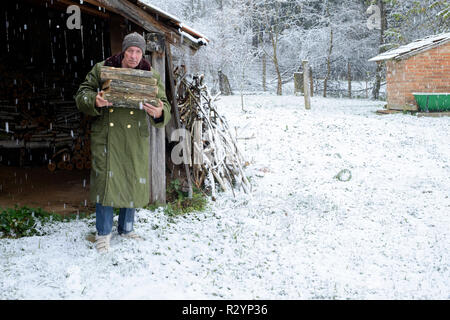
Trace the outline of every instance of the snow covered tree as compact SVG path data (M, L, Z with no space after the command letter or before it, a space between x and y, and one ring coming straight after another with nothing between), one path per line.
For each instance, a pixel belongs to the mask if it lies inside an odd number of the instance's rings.
M282 95L284 85L293 81L293 73L301 70L301 61L307 59L313 70L316 85L318 90L324 89L326 83L328 94L335 94L336 80L348 77L349 64L353 80L366 80L370 76L373 80L373 97L378 98L384 75L382 64L378 67L367 60L382 52L425 36L449 30L450 18L449 0L269 0L143 0L179 17L184 22L207 36L212 42L192 57L185 53L182 58L191 67L190 72L204 72L208 82L212 82L214 91L218 82L218 69L228 76L231 86L239 90L272 90ZM370 15L365 12L372 3L380 7L383 24L381 29L368 29L367 24Z

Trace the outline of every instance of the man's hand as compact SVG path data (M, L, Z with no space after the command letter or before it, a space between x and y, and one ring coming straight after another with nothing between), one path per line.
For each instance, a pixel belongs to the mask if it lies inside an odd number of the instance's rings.
M142 105L144 109L148 114L154 118L159 118L162 116L163 110L163 102L159 99L157 99L158 103L158 106L155 106L151 104L147 103L143 103L143 105Z
M103 98L104 92L105 91L99 91L96 97L96 106L99 107L112 106L112 103L110 103L106 100Z

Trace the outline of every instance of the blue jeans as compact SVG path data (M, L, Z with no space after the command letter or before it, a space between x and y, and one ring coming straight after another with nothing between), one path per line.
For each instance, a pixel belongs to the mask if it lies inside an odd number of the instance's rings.
M111 233L113 224L113 207L108 206L104 206L99 203L96 203L96 227L98 235L107 235ZM135 208L120 208L119 212L118 229L118 234L125 234L133 231L134 218L135 212Z

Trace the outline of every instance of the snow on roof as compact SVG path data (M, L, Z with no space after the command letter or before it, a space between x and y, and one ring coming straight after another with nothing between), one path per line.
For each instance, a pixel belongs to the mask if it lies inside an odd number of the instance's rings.
M149 3L148 0L144 0L142 1L138 1L140 7L141 6L145 6L150 8L154 11L157 11L159 15L169 19L175 22L181 23L181 20L177 17L173 15L168 13L165 11L154 5Z
M375 61L375 62L388 60L395 59L400 59L414 55L426 50L439 46L449 41L450 41L450 32L437 35L430 36L425 38L416 40L406 45L388 51L378 55L368 60L369 61Z
M199 32L182 23L180 23L179 26L181 31L186 32L193 36L197 36L198 37L197 42L202 42L206 45L209 41L209 39L205 36Z
M194 42L198 44L205 45L207 45L207 40L204 38L195 38L190 34L180 29L179 30L180 35L185 38L187 38Z
M147 8L155 12L160 16L169 20L179 28L178 30L181 35L189 39L195 43L206 45L209 41L209 39L201 33L182 23L181 19L171 14L170 14L156 6L147 2L150 0L145 0L141 1L137 1L139 6L145 10Z

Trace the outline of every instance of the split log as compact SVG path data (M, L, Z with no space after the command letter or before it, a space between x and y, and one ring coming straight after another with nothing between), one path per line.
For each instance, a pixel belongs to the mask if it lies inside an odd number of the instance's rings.
M108 89L109 90L113 90L117 92L129 93L146 94L151 95L155 97L158 91L158 87L156 85L145 85L133 82L120 80L106 80L104 84L103 83L102 88L106 93Z
M51 142L49 141L41 141L39 142L27 142L26 144L26 148L29 149L35 149L46 148L50 148L51 144Z
M60 169L64 169L65 167L65 162L63 161L59 161L57 165L57 168Z
M51 170L51 172L55 171L56 167L56 164L53 162L49 162L48 166L47 166L50 172Z
M126 68L118 68L102 66L100 71L101 81L112 80L119 80L132 82L138 84L146 85L151 86L157 86L157 79L153 75L152 71L139 70Z
M82 170L84 167L83 162L82 160L78 160L76 163L76 167L78 170Z
M115 92L111 90L107 90L104 95L104 99L113 104L114 107L123 107L141 109L143 108L141 104L146 102L155 105L156 103L155 96L157 96L153 94L149 94L139 93L141 94L131 93Z

